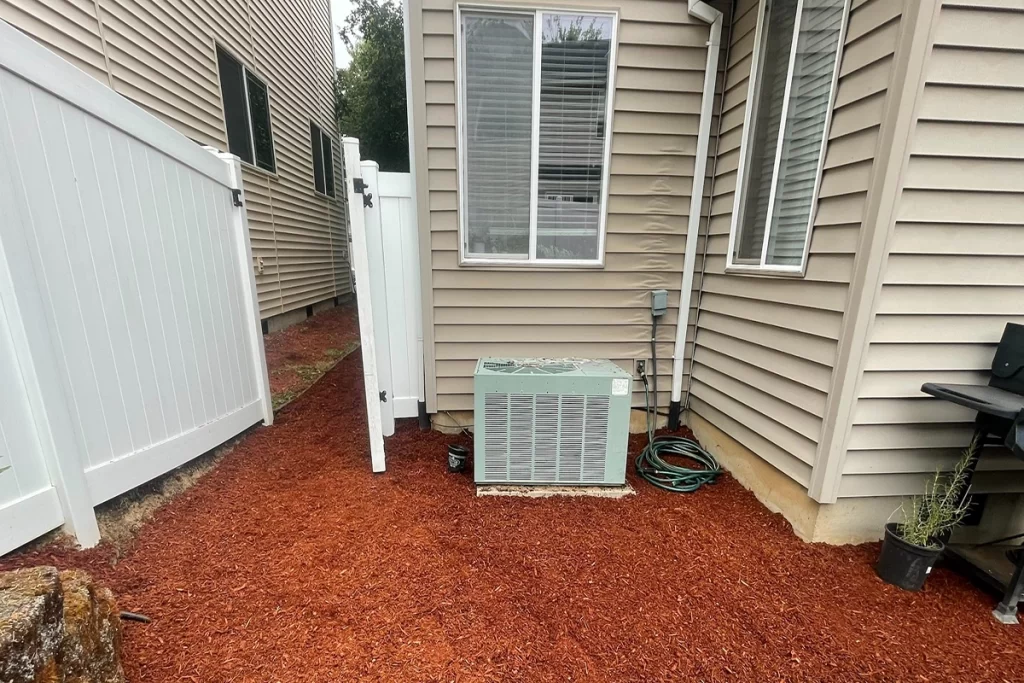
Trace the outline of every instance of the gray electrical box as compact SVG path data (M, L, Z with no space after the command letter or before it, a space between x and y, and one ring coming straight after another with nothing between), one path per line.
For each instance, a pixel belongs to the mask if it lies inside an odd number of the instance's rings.
M652 316L659 317L666 313L668 304L668 294L666 290L661 289L651 291L651 308Z

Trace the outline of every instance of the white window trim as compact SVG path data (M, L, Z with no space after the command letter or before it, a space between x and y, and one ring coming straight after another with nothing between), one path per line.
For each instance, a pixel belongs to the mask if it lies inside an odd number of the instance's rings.
M812 193L812 203L800 265L775 265L766 263L770 236L770 218L773 212L788 112L803 4L803 0L798 0L784 96L782 116L774 166L767 218L759 263L735 262L735 247L746 195L747 169L751 156L750 134L753 115L761 87L761 69L764 51L767 46L764 35L768 2L761 2L758 11L750 81L748 89L737 172L737 181L728 244L726 272L763 274L796 277L806 276L810 242L817 212L820 189L842 61L852 0L845 0L839 32L839 42L831 86L817 171Z
M596 10L582 7L568 8L555 6L520 4L510 6L458 3L455 12L456 113L458 173L457 182L459 225L459 265L479 265L587 268L603 267L605 263L605 249L615 88L617 65L618 11ZM464 107L465 73L463 57L464 43L462 11L530 15L534 15L534 34L533 125L531 151L530 253L524 258L520 256L476 256L469 254L467 247L466 204L466 184L467 152ZM612 18L612 31L609 58L608 94L606 99L604 147L601 189L601 209L598 228L598 258L593 260L551 259L536 259L538 195L539 176L540 76L542 37L542 25L541 16L545 13L571 14Z

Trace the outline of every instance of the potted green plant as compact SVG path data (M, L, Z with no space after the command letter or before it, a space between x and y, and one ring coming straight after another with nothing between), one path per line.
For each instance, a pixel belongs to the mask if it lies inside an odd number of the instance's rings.
M910 591L920 591L942 552L951 531L962 523L969 510L970 502L967 493L969 473L979 445L977 437L964 452L950 473L944 475L940 469L927 485L923 495L913 497L901 505L897 512L902 512L903 522L887 522L881 551L875 571L884 581Z

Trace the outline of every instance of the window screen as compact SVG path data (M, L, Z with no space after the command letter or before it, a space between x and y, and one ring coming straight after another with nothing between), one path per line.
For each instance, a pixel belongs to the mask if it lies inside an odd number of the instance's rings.
M321 133L322 139L323 169L326 194L332 197L335 196L333 160L333 143L330 136L323 132Z
M247 70L246 80L255 154L255 165L271 172L275 172L276 168L271 127L269 99L266 85Z
M845 0L818 0L804 3L798 14L798 0L772 0L766 8L759 39L761 46L747 149L733 255L733 263L795 268L802 265L805 244L812 217L814 197L823 148L845 12Z
M321 194L325 194L325 181L323 161L322 133L318 126L311 123L310 128L310 134L312 153L312 159L315 190Z
M228 151L248 163L253 163L252 140L245 92L244 71L240 63L218 47L217 52L218 64L228 144Z
M464 193L464 252L471 258L511 258L531 261L599 261L601 241L610 68L614 26L613 16L535 11L510 13L466 12L462 14L464 94L462 118L465 162Z

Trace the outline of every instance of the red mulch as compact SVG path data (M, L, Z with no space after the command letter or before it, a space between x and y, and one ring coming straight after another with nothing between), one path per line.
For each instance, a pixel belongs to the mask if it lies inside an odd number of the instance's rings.
M302 322L265 336L265 347L268 367L270 371L271 393L277 395L286 392L302 391L311 383L296 372L297 368L313 365L324 360L331 350L346 351L359 342L359 333L355 299L349 302L317 314Z
M131 681L392 681L560 681L777 680L983 681L1018 678L1024 629L997 625L989 615L994 600L943 568L934 572L923 594L909 594L881 583L871 571L878 544L847 548L803 544L780 516L770 513L730 477L693 495L672 495L634 481L639 494L624 500L476 498L470 476L446 474L444 452L452 437L421 432L407 422L388 443L389 472L370 474L358 354L353 354L279 414L275 426L255 431L208 476L154 516L123 560L111 567L109 549L79 552L48 549L3 560L5 566L45 563L86 568L115 588L123 608L151 615L153 624L126 624L126 666Z

